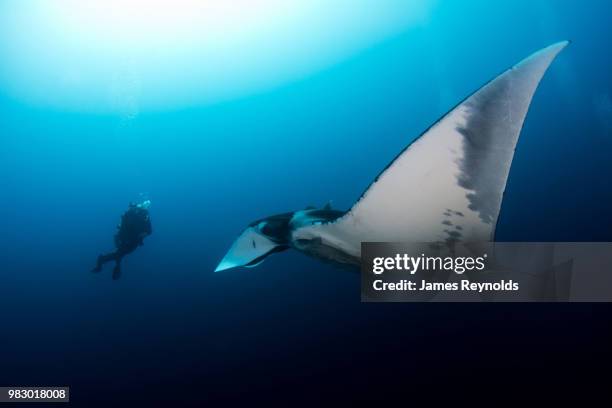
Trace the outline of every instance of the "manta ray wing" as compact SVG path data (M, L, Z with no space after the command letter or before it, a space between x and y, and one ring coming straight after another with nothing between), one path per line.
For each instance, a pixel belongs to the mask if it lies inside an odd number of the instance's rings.
M487 241L493 239L502 199L516 146L531 100L544 74L557 55L567 46L568 42L561 42L539 51L503 73L466 99L437 122L396 157L376 179L348 212L334 222L304 227L294 231L294 239L314 239L355 256L360 256L360 244L367 241L410 242Z

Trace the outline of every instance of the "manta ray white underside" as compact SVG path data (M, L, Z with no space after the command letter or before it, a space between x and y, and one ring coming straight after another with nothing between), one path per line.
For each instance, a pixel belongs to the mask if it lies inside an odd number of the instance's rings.
M473 94L453 109L410 145L381 173L349 211L335 221L305 226L292 231L292 240L315 240L324 246L337 249L356 258L360 258L360 244L367 241L416 242L487 241L493 239L504 191L515 149L531 100L544 74L557 55L567 46L569 42L560 42L538 52L506 71Z

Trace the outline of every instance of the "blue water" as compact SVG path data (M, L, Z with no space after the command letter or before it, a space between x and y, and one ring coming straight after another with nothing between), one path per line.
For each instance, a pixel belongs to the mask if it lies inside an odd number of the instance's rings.
M346 210L381 169L416 136L471 91L537 49L563 39L574 40L550 69L535 97L522 134L508 184L497 235L499 240L560 241L612 241L612 103L612 55L610 48L612 7L608 1L463 1L438 2L425 24L411 27L317 72L277 86L217 103L139 112L135 115L98 114L31 104L0 88L0 385L71 385L74 402L89 406L114 401L192 401L196 399L273 395L310 390L306 396L343 392L347 400L374 375L393 383L431 384L423 373L449 379L469 366L476 372L511 367L520 350L502 362L487 358L508 344L531 344L548 365L564 364L553 356L567 347L594 350L605 340L604 310L590 306L558 308L497 305L361 305L358 277L290 251L272 257L257 268L211 273L235 237L249 222L265 216L329 202ZM97 254L112 249L112 237L121 214L143 192L152 199L153 234L140 249L124 260L122 280L112 282L108 265L102 274L90 274ZM454 353L456 349L466 350L477 362ZM435 350L439 353L432 361L420 352ZM407 357L404 350L421 351Z

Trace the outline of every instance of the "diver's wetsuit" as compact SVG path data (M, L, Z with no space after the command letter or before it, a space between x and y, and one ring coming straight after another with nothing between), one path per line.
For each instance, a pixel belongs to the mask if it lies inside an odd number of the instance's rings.
M151 223L148 210L130 203L130 207L122 216L121 223L118 227L118 230L114 238L116 251L108 254L103 254L98 257L96 266L92 272L97 272L101 271L102 265L110 261L115 261L115 266L113 270L113 279L119 279L121 272L120 266L122 258L126 255L134 251L138 246L143 245L144 238L152 233Z

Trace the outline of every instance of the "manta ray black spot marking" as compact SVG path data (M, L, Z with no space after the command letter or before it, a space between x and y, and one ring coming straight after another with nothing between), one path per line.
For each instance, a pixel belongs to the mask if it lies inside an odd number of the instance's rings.
M454 227L458 230L463 230L463 227L458 225Z
M460 232L454 231L445 230L445 231L450 237L455 238L459 238L463 235Z
M455 244L459 242L459 240L455 238L447 238L445 241L447 245L447 246L452 248L454 245Z
M454 211L454 214L461 217L464 217L464 214L462 212L458 211Z
M445 220L441 223L448 226L452 226L453 225L451 221L447 220Z

